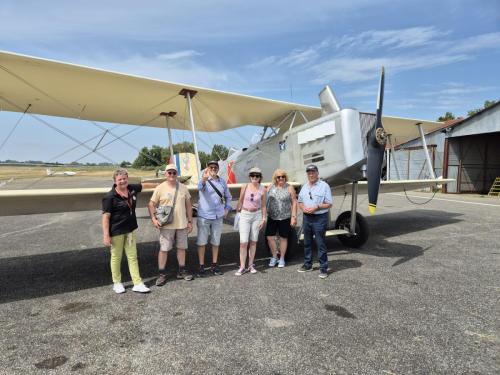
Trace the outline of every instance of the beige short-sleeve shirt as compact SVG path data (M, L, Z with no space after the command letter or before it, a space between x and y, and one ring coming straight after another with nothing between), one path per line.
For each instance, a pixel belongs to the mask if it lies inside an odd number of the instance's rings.
M179 189L177 195L174 213L174 217L172 223L164 225L162 228L171 229L183 229L187 227L188 222L186 208L186 200L190 200L191 198L190 194L187 188L184 184L179 183ZM170 187L167 182L163 182L155 188L151 200L156 205L173 205L173 201L175 194L175 187Z

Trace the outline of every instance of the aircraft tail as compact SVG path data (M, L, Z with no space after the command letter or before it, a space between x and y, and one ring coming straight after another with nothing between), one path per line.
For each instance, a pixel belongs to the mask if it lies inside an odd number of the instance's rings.
M171 162L176 165L178 171L180 176L191 176L190 182L197 184L199 178L199 174L197 170L196 157L193 153L180 153L175 155L171 158Z
M233 184L236 183L236 177L232 169L232 168L234 164L234 160L232 160L227 163L227 181L225 181L229 184Z
M47 176L52 176L53 174L52 170L49 168L47 168L46 171Z

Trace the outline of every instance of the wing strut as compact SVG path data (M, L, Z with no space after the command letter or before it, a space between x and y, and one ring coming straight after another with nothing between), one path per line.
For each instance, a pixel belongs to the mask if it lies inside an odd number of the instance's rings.
M388 143L389 141L390 149L391 149L390 152L392 156L392 161L393 161L397 176L398 180L401 180L401 178L397 162L395 156L395 151L394 146L391 139L391 134L388 134L387 137ZM387 160L389 161L389 157Z
M174 117L177 113L178 112L169 111L171 112L162 112L161 111L160 116L165 116L166 121L166 125L168 132L169 144L170 156L169 160L167 164L171 163L173 161L174 153L172 139L171 129L169 123L169 119L170 117Z
M432 179L436 179L436 177L431 162L425 137L422 127L422 124L423 123L419 122L415 124L418 127L420 135L422 142L422 146L425 152L427 164L428 169Z
M195 125L193 116L192 107L192 99L197 93L197 91L188 89L183 89L179 92L179 96L180 94L186 98L189 111L189 115L191 126L192 131L194 148L198 173L201 173L201 169L199 155L197 145Z

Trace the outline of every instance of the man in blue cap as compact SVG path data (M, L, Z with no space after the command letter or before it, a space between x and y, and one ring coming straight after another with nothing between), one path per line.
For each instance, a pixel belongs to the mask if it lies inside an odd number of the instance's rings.
M299 194L298 199L299 206L303 213L304 254L304 263L297 272L305 272L312 271L312 242L314 237L318 250L318 258L320 265L320 272L319 277L323 279L328 277L328 264L327 249L325 241L325 236L328 224L329 215L329 211L333 201L330 187L327 183L319 179L319 173L316 165L310 163L306 168L308 183L303 185Z
M218 259L219 247L222 228L223 220L231 209L231 195L225 181L218 176L219 166L217 161L209 161L198 184L199 193L199 197L197 219L197 242L200 267L198 274L199 278L206 276L205 263L205 249L210 237L210 242L212 246L212 259L211 272L215 275L223 275L217 263Z

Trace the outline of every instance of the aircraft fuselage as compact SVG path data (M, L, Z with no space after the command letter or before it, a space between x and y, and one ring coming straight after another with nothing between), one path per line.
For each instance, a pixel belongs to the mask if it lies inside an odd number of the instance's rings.
M233 168L237 182L244 182L248 180L248 172L251 168L257 166L263 170L264 181L269 181L275 169L280 168L285 169L291 180L303 183L306 182L305 166L312 163L318 166L321 178L327 182L331 187L363 179L363 172L362 168L366 163L366 134L373 127L376 115L361 113L353 109L344 109L321 117L313 121L300 125L279 133L250 146L236 157Z

